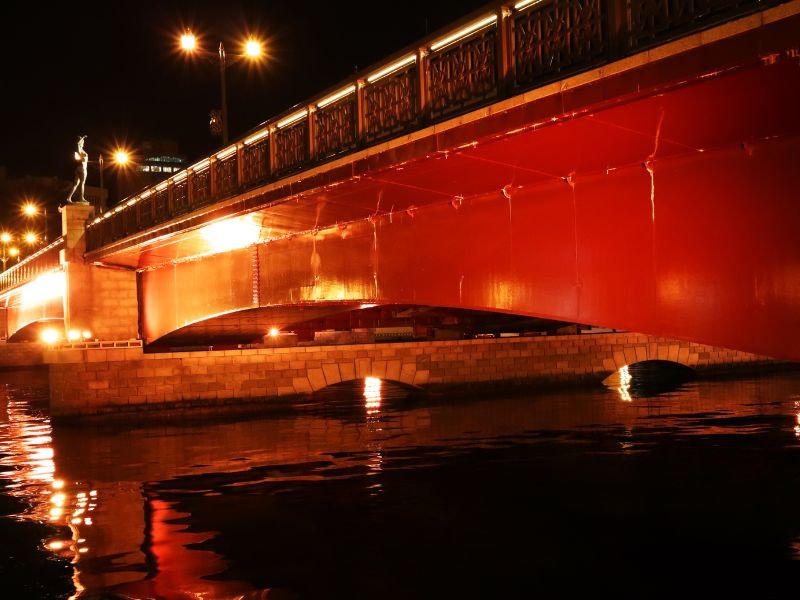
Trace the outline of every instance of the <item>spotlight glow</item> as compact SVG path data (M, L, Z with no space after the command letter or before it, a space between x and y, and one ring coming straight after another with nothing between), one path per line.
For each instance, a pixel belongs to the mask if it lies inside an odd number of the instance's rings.
M57 343L61 338L61 332L54 328L45 328L41 333L41 339L45 344L51 345Z

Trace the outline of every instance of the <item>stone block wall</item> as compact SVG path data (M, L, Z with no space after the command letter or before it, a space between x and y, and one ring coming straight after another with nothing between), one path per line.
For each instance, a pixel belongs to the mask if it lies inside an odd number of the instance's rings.
M223 351L146 354L139 348L46 350L43 360L50 365L51 410L54 417L189 406L257 402L283 397L307 394L338 382L372 376L422 387L442 385L467 385L479 382L521 381L544 383L601 380L624 365L645 360L670 360L698 369L733 368L744 363L770 362L769 358L687 342L680 342L631 333L607 334L351 345L229 350Z
M37 343L10 343L0 342L0 368L20 368L43 365L43 353L44 347Z

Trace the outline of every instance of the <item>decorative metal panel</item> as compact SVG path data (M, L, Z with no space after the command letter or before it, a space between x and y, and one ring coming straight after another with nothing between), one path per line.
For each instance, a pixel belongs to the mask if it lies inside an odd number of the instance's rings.
M369 84L364 90L364 99L365 137L369 141L385 137L405 130L417 121L418 71L416 64L407 69L394 73Z
M192 173L190 178L191 192L191 205L193 208L205 205L211 201L211 185L210 168L206 168L201 171Z
M605 50L604 7L607 3L602 0L553 0L517 14L513 21L514 84L518 87L525 87L549 75L559 74L584 67L602 58Z
M108 217L102 221L101 226L101 235L102 245L110 243L114 241L113 234L113 226L110 219Z
M714 23L728 18L736 14L779 2L759 0L629 0L629 48L650 45L655 42L663 41L687 30L710 25Z
M135 206L138 212L138 222L140 228L146 228L152 226L154 223L152 196L151 196L139 201Z
M356 141L356 121L357 111L356 96L354 92L341 100L321 108L314 114L315 124L314 132L315 136L315 145L318 157L324 157L331 156L353 148Z
M173 215L183 214L189 210L188 187L187 180L185 179L174 184L172 192L173 196Z
M275 136L276 147L275 152L276 170L279 172L284 172L292 170L303 165L308 159L308 127L307 118L303 118L300 122L276 131Z
M139 226L137 210L133 207L126 207L120 214L122 218L125 236L131 235L138 231Z
M496 29L492 27L460 43L431 54L429 60L429 98L431 117L436 117L456 112L467 106L477 104L497 95Z
M153 194L153 200L155 212L155 220L158 224L169 219L169 196L167 188Z
M122 212L114 213L113 215L109 220L111 224L112 232L112 236L114 240L122 239L125 235L124 224Z
M214 164L215 174L215 195L218 197L227 195L236 190L238 183L238 178L237 174L238 166L238 161L237 154L234 153L229 156L221 160L217 160Z
M255 143L245 146L243 153L243 185L249 185L261 181L267 178L269 174L269 138L265 137Z

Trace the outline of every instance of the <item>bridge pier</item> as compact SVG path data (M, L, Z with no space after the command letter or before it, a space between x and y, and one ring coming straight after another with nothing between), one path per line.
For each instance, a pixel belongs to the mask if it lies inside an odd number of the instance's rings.
M93 216L93 207L88 205L68 204L61 209L64 246L61 250L59 259L65 274L64 313L65 331L90 331L94 338L109 340L138 339L138 312L136 270L117 267L112 268L83 261L86 250L86 224Z

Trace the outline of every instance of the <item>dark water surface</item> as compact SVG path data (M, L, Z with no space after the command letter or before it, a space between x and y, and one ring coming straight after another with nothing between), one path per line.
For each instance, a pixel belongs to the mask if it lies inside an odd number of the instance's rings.
M635 598L797 598L800 588L800 371L737 379L687 382L672 390L623 378L611 388L573 389L470 399L411 395L387 382L363 381L321 394L313 401L278 414L255 418L191 420L176 416L171 424L55 426L47 418L42 372L0 372L0 598L387 598L545 598L590 597Z

